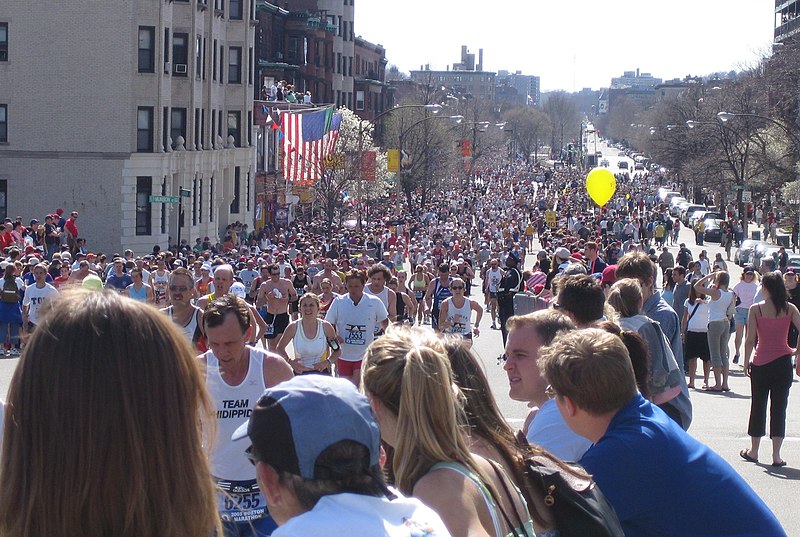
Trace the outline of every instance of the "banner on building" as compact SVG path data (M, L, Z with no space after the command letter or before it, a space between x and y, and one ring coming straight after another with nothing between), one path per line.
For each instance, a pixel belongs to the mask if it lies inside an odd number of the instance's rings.
M288 225L288 205L282 204L277 204L275 207L275 220L276 224L281 225Z
M460 144L461 148L461 156L466 157L470 157L472 153L471 145L471 141L466 139L462 140L461 140Z
M398 149L389 149L387 152L387 168L389 172L396 172L400 171L400 153Z
M360 165L361 179L367 181L376 181L376 151L366 151L361 153Z

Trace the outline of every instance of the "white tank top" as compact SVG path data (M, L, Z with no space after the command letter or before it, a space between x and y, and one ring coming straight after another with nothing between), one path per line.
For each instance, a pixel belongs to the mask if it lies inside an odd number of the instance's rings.
M256 470L246 457L242 443L230 441L235 430L248 419L257 401L264 392L266 383L263 373L263 351L248 346L249 354L249 367L245 379L237 386L228 385L220 376L218 360L210 350L204 353L207 361L206 376L206 384L212 400L217 420L216 436L211 457L211 472L217 478L239 481L256 479Z
M170 273L167 270L160 274L160 271L156 270L152 274L153 283L155 295L157 303L163 302L166 298L166 295Z
M502 278L502 270L498 268L495 270L490 269L487 274L488 274L488 289L490 293L496 293L500 282Z
M720 290L720 298L717 300L711 300L709 303L709 322L727 320L726 311L732 299L733 291Z
M471 334L471 304L469 300L465 299L461 308L456 308L451 297L443 302L448 304L448 311L447 322L452 323L452 327L448 327L444 332L456 334Z
M197 328L197 320L198 316L199 308L192 306L193 312L188 323L180 328L190 343L193 343L194 336ZM163 310L167 313L170 319L174 321L173 312L173 306L169 306Z
M312 367L327 357L328 349L327 339L324 332L322 319L317 319L316 330L316 335L312 338L307 338L301 320L297 326L297 331L293 343L295 355L301 362L304 367Z
M373 292L368 285L364 287L364 292L380 299L383 303L387 310L387 312L389 308L388 295L389 288L385 286L381 292L377 293Z

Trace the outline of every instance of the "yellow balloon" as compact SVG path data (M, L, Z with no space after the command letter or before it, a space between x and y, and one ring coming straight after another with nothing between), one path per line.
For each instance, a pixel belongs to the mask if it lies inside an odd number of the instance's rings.
M630 194L626 194L626 199L630 199Z
M615 192L616 188L616 180L612 172L605 168L600 167L592 170L588 175L586 181L586 188L589 195L598 206L603 207L611 198Z

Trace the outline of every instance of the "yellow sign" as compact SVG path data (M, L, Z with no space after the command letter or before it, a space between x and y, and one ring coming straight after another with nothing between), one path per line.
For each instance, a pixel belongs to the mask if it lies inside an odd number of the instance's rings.
M545 214L545 219L546 223L549 227L553 228L557 227L557 213L554 211L546 211Z
M400 154L398 149L389 149L387 152L387 168L389 172L398 172L400 169Z
M335 169L339 170L344 169L344 165L345 159L343 153L335 153L324 158L323 165L324 163L325 168L331 169Z

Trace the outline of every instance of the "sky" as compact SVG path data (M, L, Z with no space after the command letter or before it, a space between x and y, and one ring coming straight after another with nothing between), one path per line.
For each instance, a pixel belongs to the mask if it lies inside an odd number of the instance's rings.
M406 72L429 63L431 69L442 70L460 60L461 45L465 45L476 54L481 47L484 52L484 71L505 70L540 76L541 91L595 89L609 86L611 78L636 69L666 80L742 69L753 65L769 50L774 30L774 0L566 0L508 0L504 2L468 0L356 0L355 5L355 34L385 47L387 60Z

